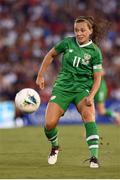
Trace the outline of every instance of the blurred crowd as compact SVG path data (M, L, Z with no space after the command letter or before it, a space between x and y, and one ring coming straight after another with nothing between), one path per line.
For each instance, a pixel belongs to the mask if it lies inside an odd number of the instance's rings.
M76 17L83 15L93 15L96 19L99 17L106 19L111 23L111 25L105 38L101 40L100 45L103 53L104 63L104 68L106 73L105 78L107 83L108 89L108 97L120 99L120 0L52 0L0 0L0 101L9 100L14 100L15 95L20 89L29 87L38 90L38 88L35 83L36 77L43 58L50 48L54 46L58 41L67 36L73 36L73 23ZM59 70L60 64L60 57L57 57L49 68L47 73L45 76L46 82L44 91L40 91L40 95L43 102L47 102L51 92L52 85L56 77Z

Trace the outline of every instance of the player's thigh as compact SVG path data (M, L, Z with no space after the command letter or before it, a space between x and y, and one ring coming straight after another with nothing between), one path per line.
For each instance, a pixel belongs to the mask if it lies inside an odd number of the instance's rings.
M64 110L57 104L53 102L49 102L46 109L45 118L45 126L49 127L47 128L50 129L57 125L58 122L60 117L64 114Z
M82 116L82 120L85 122L94 122L95 120L95 107L93 102L91 106L87 106L85 100L85 98L83 98L76 106L78 111L81 115Z
M74 99L74 94L69 92L59 91L54 88L53 92L52 90L52 95L50 99L50 103L51 102L58 104L61 109L63 109L64 113L68 108L69 106L72 101L73 97Z

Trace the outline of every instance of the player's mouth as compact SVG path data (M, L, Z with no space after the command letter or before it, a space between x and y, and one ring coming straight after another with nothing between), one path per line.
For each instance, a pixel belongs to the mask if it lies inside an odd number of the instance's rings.
M81 43L85 41L83 40L85 40L83 36L77 36L78 43L79 41Z
M81 40L85 37L81 36L77 36L78 41L79 40Z

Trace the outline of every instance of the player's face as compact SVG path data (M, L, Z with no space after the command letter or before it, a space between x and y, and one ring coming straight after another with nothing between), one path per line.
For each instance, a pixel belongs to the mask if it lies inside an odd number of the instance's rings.
M89 42L90 36L92 33L92 28L89 28L88 24L86 23L88 22L78 22L80 23L75 23L74 26L74 32L77 40L80 44L84 44L88 42Z

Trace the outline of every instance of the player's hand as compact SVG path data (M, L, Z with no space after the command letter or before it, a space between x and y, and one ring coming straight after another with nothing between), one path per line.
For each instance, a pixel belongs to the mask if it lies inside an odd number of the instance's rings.
M92 105L94 101L93 97L89 96L87 97L86 97L85 101L87 106L91 106Z
M39 89L44 89L44 78L45 77L41 76L38 75L36 80L36 84L41 88Z

